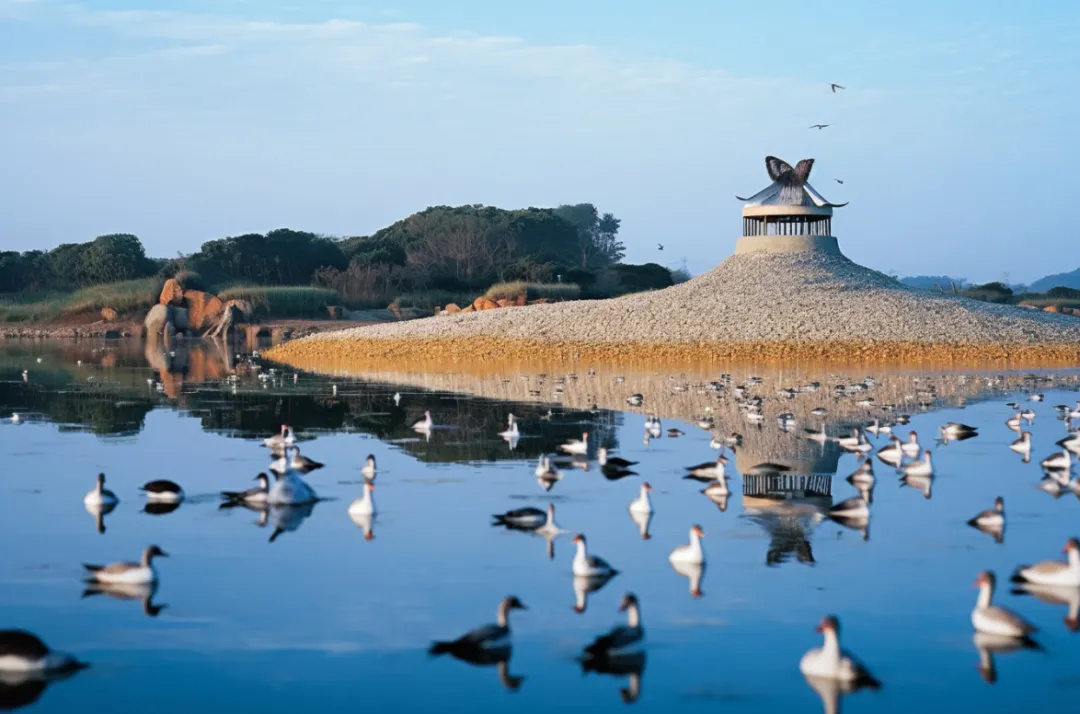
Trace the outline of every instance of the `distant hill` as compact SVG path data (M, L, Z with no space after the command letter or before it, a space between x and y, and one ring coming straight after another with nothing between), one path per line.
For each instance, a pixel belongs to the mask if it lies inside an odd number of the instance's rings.
M962 278L954 278L947 276L924 276L912 276L900 278L900 282L905 285L919 289L930 290L950 290L955 283L957 288L962 288L968 285L967 280Z
M1028 292L1044 293L1055 287L1066 287L1080 289L1080 268L1069 272L1050 275L1033 282L1028 286Z

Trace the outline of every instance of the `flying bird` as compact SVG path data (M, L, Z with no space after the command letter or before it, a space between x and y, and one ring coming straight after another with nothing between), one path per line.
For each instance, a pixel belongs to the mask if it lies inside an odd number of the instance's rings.
M808 128L815 129L816 129L820 130L830 126L831 125L825 124L814 124L816 125L812 125Z
M842 90L846 89L847 88L843 86L835 83L831 83L831 89L834 94L838 88Z
M662 251L664 248L663 244L658 243L658 250Z
M835 181L839 184L844 184L844 181L840 179L836 178L834 178L834 182Z

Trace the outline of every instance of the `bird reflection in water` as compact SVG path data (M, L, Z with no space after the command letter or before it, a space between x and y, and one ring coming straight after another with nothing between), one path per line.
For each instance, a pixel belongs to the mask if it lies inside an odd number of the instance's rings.
M620 696L623 702L629 704L637 700L640 695L642 677L646 661L646 657L644 649L645 633L641 618L640 604L634 593L626 593L620 603L619 610L627 612L628 622L624 625L618 625L586 646L580 660L583 673L595 672L615 676L628 676L627 686L620 689Z
M1039 585L1031 583L1019 583L1011 590L1014 595L1030 595L1044 603L1051 605L1064 605L1068 608L1064 622L1068 630L1073 633L1080 631L1080 587Z
M640 696L643 675L646 663L646 655L643 651L624 655L613 655L606 657L582 661L582 667L583 673L594 672L600 674L618 677L627 677L627 684L619 690L621 700L627 704L634 703Z
M137 600L141 602L143 612L149 617L156 617L166 608L168 604L154 604L152 601L158 587L156 583L137 584L107 583L93 582L82 592L82 599L103 594L118 600Z
M689 589L690 595L694 598L699 598L704 594L701 587L705 570L705 565L700 563L690 563L676 560L670 562L673 569L680 575L689 579Z
M114 503L96 504L84 503L84 507L89 514L94 517L95 522L96 532L100 534L104 534L106 529L104 516L108 515L117 507L117 503L113 502Z
M353 523L363 531L363 538L367 541L373 540L375 537L373 530L374 518L373 514L364 514L349 510L348 514Z
M931 475L905 475L900 478L900 483L901 487L906 486L921 492L924 498L928 500L931 499L932 491L932 484L934 477Z
M654 515L653 512L646 512L630 509L628 511L631 519L638 528L640 536L642 540L647 540L651 539L649 528Z
M588 595L598 591L604 587L615 575L614 573L606 573L608 574L589 576L574 576L572 584L575 596L575 604L573 608L575 612L581 614L585 612L587 608Z
M863 541L869 541L870 531L869 525L870 521L868 517L848 517L833 515L829 518L834 522L848 529L859 533ZM842 535L842 531L838 533L838 538Z
M526 610L526 606L515 595L501 600L497 612L497 622L476 628L455 640L449 641L434 641L427 653L433 656L448 654L457 660L476 666L497 666L497 671L500 682L510 691L518 690L526 677L512 675L509 670L512 648L509 615L510 611L515 609Z
M994 655L1003 654L1029 649L1042 650L1041 646L1029 638L1020 638L976 632L973 638L973 642L979 654L979 662L978 669L985 682L992 684L997 681L997 673Z
M176 501L174 502L148 502L144 505L143 512L152 515L165 515L176 511L180 506L182 502Z
M272 543L283 534L296 531L306 519L312 515L316 502L310 502L305 504L285 506L271 506L268 513L270 523L274 526L274 530L267 542Z
M834 678L803 675L809 686L817 693L821 700L825 714L839 714L843 697L864 689L875 689L871 684L861 681L852 682L838 680Z
M16 671L0 670L0 711L13 711L33 704L39 700L49 685L69 679L86 666L85 665L76 668L54 672L30 671Z
M771 567L787 562L793 553L797 562L811 565L815 563L809 538L815 527L824 520L825 516L821 509L812 503L786 502L767 504L756 502L754 506L745 508L745 516L764 528L770 536L770 542L766 557L766 564Z

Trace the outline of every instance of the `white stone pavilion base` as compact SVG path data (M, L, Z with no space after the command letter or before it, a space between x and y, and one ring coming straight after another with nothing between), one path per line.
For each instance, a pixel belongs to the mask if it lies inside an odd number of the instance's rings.
M736 246L735 254L742 254L758 252L769 253L793 253L816 252L834 255L842 255L836 237L832 236L800 235L761 235L759 236L744 236L739 239Z

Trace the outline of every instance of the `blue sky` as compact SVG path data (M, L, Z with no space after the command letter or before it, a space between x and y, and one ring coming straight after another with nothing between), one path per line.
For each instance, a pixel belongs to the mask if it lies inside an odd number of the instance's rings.
M486 0L367 2L323 0L183 2L0 0L0 248L46 248L108 232L136 232L154 256L191 252L208 238L285 226L338 235L366 234L429 205L479 203L508 207L590 201L622 218L629 259L707 270L731 253L741 225L734 193L752 193L767 184L762 157L817 158L812 182L831 200L852 202L834 218L834 230L849 257L880 270L1023 281L1080 266L1072 246L1073 168L1079 156L1075 116L1080 106L1080 3L1052 0L1024 4L1000 1L831 2L688 0L554 0L524 4ZM820 133L806 128L818 122L834 125ZM833 95L830 81L849 87Z

